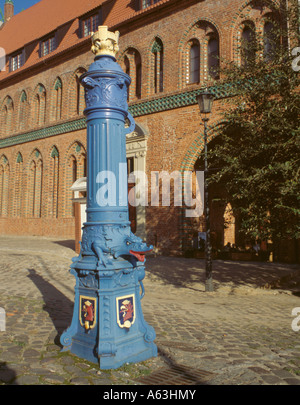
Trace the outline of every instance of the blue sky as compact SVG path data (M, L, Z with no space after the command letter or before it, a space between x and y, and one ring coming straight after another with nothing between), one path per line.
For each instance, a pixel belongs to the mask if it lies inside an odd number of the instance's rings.
M39 0L13 0L14 4L14 14L16 14L20 12L24 9L26 9L35 4L39 2ZM4 0L1 0L0 5L3 13L4 11Z

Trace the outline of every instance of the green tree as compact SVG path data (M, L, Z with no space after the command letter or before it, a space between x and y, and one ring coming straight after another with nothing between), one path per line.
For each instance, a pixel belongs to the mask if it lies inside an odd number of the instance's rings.
M291 56L291 44L299 47L298 8L290 9L287 15L286 9L279 10L278 17L270 24L268 32L261 44L248 34L247 44L241 43L241 64L228 63L224 65L221 73L224 83L230 84L234 96L227 99L218 141L214 143L209 153L209 164L211 171L209 182L211 186L222 183L226 187L234 213L240 220L241 232L252 239L271 240L276 244L280 239L300 237L299 219L300 215L300 139L299 116L300 109L299 94L299 73L291 67L295 56Z

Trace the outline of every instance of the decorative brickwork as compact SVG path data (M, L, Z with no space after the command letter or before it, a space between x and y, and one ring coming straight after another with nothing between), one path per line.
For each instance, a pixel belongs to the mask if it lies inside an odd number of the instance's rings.
M1 216L6 217L8 216L9 212L9 188L10 172L10 168L8 160L6 156L2 155L0 158L0 192L1 190L0 197L0 210Z
M23 184L24 179L23 176L23 158L20 152L19 152L16 159L15 171L14 182L14 186L12 190L13 195L12 210L12 216L17 217L21 217L23 213L22 210L23 193L24 189Z
M28 189L26 205L26 209L25 216L32 218L40 218L42 215L42 199L43 191L42 187L43 173L43 159L41 154L39 150L35 149L31 154L29 158L29 163L26 169L27 173Z
M59 153L57 147L53 146L51 151L50 160L48 182L49 197L48 200L48 210L47 210L49 217L58 218L58 211L59 205L58 207L59 184L60 179L59 176Z

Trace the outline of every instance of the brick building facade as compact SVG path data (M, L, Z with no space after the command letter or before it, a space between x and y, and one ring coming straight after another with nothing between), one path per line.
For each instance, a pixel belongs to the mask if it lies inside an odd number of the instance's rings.
M13 15L13 1L5 0L5 22L0 28L0 46L6 52L6 63L0 74L0 233L5 234L22 234L74 238L75 226L71 186L78 179L86 175L86 133L83 89L77 80L92 62L90 34L100 25L107 25L111 31L120 30L120 50L117 56L119 64L133 78L128 97L129 109L136 121L136 131L127 138L127 157L132 170L145 170L149 180L152 172L196 171L203 145L203 128L196 99L199 89L209 85L214 92L216 99L210 121L209 140L216 135L224 100L228 95L227 89L218 85L218 64L221 59L242 60L237 48L242 38L249 39L249 24L254 27L258 40L263 41L269 25L276 14L276 1L217 0L92 0L85 2L78 0L43 0L18 14ZM172 253L182 253L191 246L194 232L206 229L203 218L186 218L184 207L170 206L152 206L150 199L148 207L137 207L133 212L137 233L153 244L158 251L166 250ZM236 243L234 218L230 220L231 225L225 229L223 224L229 208L221 205L213 207L212 228L218 248L228 241ZM225 190L212 190L211 201L217 196Z

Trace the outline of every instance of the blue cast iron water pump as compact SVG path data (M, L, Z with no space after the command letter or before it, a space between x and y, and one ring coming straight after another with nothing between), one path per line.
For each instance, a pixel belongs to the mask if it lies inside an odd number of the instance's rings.
M98 364L101 369L117 368L126 363L143 361L157 355L157 348L154 343L155 331L145 320L142 312L141 301L145 293L142 281L145 276L145 254L153 249L131 232L128 209L128 189L126 163L126 134L132 132L135 126L134 120L128 111L127 94L131 80L129 76L123 72L115 57L118 47L119 33L109 32L106 26L100 26L92 38L92 51L96 56L87 73L83 74L80 80L85 89L87 134L87 219L83 226L82 233L81 250L78 257L73 258L70 271L76 278L74 307L71 325L62 335L60 340L64 351L69 350L79 357Z

